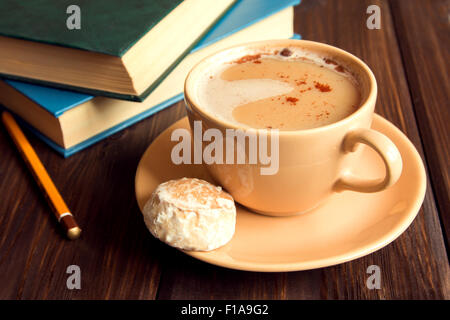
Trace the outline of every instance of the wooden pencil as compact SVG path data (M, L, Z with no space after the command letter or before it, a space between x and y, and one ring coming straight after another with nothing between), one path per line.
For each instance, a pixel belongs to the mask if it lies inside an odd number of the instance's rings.
M68 238L73 240L79 238L81 231L73 216L56 187L51 179L42 163L12 115L8 112L4 111L2 114L2 120L7 130L21 154L23 158L45 196L57 219L63 228Z

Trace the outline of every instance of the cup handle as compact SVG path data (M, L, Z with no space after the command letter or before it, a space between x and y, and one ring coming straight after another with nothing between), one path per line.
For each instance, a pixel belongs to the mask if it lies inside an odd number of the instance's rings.
M365 179L344 171L341 176L337 181L334 187L335 191L341 191L348 190L367 193L378 192L383 190L396 183L400 176L402 171L402 159L400 153L394 143L384 135L372 129L361 128L352 131L347 134L344 139L343 146L344 153L354 152L358 143L363 143L375 150L380 156L384 162L385 166L385 177L377 179Z

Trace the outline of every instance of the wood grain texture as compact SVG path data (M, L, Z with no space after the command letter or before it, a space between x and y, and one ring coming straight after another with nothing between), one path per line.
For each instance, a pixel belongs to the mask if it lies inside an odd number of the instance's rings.
M0 201L0 299L155 299L160 276L159 252L166 249L161 243L150 236L144 224L134 196L134 175L140 157L150 142L171 123L183 115L169 108L151 118L117 134L85 151L67 159L62 158L29 133L28 137L83 230L82 237L75 241L66 240L40 192L3 127L0 130L0 191L6 201ZM82 273L82 290L68 290L66 286L66 267L72 264L79 265Z
M414 109L431 177L433 189L436 196L442 223L445 229L447 245L449 245L450 229L450 115L450 84L449 80L450 68L450 23L449 19L450 1L446 0L423 1L417 0L407 1L391 0L392 15L397 32L401 51L411 95L414 103Z
M83 230L82 238L72 242L64 239L43 198L4 129L0 128L0 204L0 299L254 299L405 299L409 298L430 299L450 298L449 287L449 266L432 189L428 188L424 204L418 216L408 230L390 245L368 256L340 265L316 270L286 273L257 273L229 270L200 262L156 241L146 229L134 197L134 175L139 159L149 144L167 127L185 114L183 103L179 103L67 159L62 159L38 140L27 135ZM398 126L412 141L423 156L422 146L410 93L399 46L402 40L396 37L389 3L385 1L365 0L303 0L295 13L295 31L306 39L324 42L340 47L358 56L368 63L378 80L379 87L378 112ZM66 286L66 267L72 264L80 265L82 274L82 290L68 290ZM382 30L368 30L365 26L367 16L366 9L369 4L378 4L382 12ZM381 290L368 290L365 284L367 267L372 264L379 265L382 273Z

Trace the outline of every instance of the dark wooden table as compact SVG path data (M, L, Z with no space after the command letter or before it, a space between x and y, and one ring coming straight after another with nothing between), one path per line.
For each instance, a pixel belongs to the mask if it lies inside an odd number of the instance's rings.
M377 112L395 124L409 137L421 154L426 166L429 180L425 201L417 217L407 231L387 247L365 257L340 265L309 271L285 273L257 273L229 270L200 262L156 241L146 229L134 195L134 176L139 159L149 144L168 126L185 115L183 103L179 103L67 159L63 159L34 137L28 136L84 231L81 239L74 241L65 240L43 197L4 129L0 130L0 299L410 299L450 299L448 251L450 229L449 130L449 0L366 0L305 0L295 11L295 31L307 39L328 43L347 50L365 60L374 72L379 84ZM381 8L381 30L366 29L367 7L373 3ZM367 267L373 264L381 267L381 290L370 290L366 287ZM68 290L66 267L73 264L81 267L81 290Z

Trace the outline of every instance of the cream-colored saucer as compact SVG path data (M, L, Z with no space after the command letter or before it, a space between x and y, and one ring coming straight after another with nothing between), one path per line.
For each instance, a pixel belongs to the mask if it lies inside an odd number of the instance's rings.
M241 206L237 206L237 220L235 236L227 245L210 252L184 252L193 257L209 263L229 268L242 270L272 272L303 270L323 267L341 263L364 256L386 246L406 230L417 214L423 201L426 187L426 178L423 163L414 146L400 130L382 117L375 115L372 127L388 136L396 145L401 153L403 161L403 170L401 178L394 186L382 192L369 194L346 191L339 194L335 194L321 206L303 215L288 217L269 217L254 213ZM171 132L177 128L189 128L188 121L185 117L166 130L148 147L139 164L136 175L135 185L137 201L141 210L157 185L170 179L185 177L195 177L211 181L210 177L202 165L173 165L170 156L172 147L177 143L170 141ZM381 177L384 172L384 166L380 158L369 147L363 150L363 160L353 169L356 173L369 177Z

